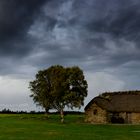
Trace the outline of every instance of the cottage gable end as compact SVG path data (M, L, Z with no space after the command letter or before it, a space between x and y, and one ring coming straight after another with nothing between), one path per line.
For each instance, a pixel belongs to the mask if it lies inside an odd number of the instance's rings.
M86 121L85 119L86 122L97 123L106 123L106 110L105 110L99 106L94 102L90 107L90 108L87 109L86 114Z

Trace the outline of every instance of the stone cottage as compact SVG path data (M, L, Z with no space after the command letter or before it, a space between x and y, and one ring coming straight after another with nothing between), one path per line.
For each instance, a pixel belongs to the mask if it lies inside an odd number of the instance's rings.
M89 102L85 108L85 112L86 116L85 120L86 122L95 123L99 123L103 124L110 123L121 123L136 124L140 124L140 91L128 91L126 92L118 92L108 93L104 93L94 98Z

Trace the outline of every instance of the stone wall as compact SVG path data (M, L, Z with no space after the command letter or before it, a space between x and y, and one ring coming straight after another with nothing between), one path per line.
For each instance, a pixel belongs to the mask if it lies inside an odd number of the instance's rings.
M131 116L131 120L132 124L140 124L140 113L132 113Z
M121 112L119 113L119 117L120 117L124 119L124 123L129 124L140 124L140 113L136 113L126 112Z
M85 112L85 122L93 123L95 124L99 124L114 123L111 120L112 117L116 116L116 114L112 112L108 112L100 107L95 103L93 103ZM140 124L140 113L123 112L118 112L117 114L118 114L117 116L119 119L120 120L121 117L124 121L121 123L130 124ZM115 123L120 123L119 121L117 122Z
M106 110L104 110L94 103L94 104L90 106L91 107L87 109L85 113L86 115L86 119L85 120L86 122L95 123L101 123L102 124L107 123L107 114Z

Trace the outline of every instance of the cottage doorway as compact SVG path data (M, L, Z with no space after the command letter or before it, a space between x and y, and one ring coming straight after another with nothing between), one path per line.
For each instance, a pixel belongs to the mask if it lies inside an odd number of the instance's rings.
M117 112L113 113L112 114L111 119L111 123L117 123L122 124L126 121L123 120L125 119L121 117L120 118L119 113L115 113Z

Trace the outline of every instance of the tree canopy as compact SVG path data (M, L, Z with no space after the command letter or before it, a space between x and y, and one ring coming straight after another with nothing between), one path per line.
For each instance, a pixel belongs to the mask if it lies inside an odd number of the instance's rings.
M32 93L31 96L36 104L42 106L47 111L49 111L49 109L57 109L61 114L62 120L63 118L63 111L66 106L72 109L75 108L73 107L80 108L83 104L84 106L84 99L87 95L87 86L88 88L87 82L85 79L83 72L80 68L76 66L72 67L65 67L58 65L54 65L56 66L52 66L47 69L39 71L38 72L36 75L36 79L35 80L30 82L30 86L29 87Z

